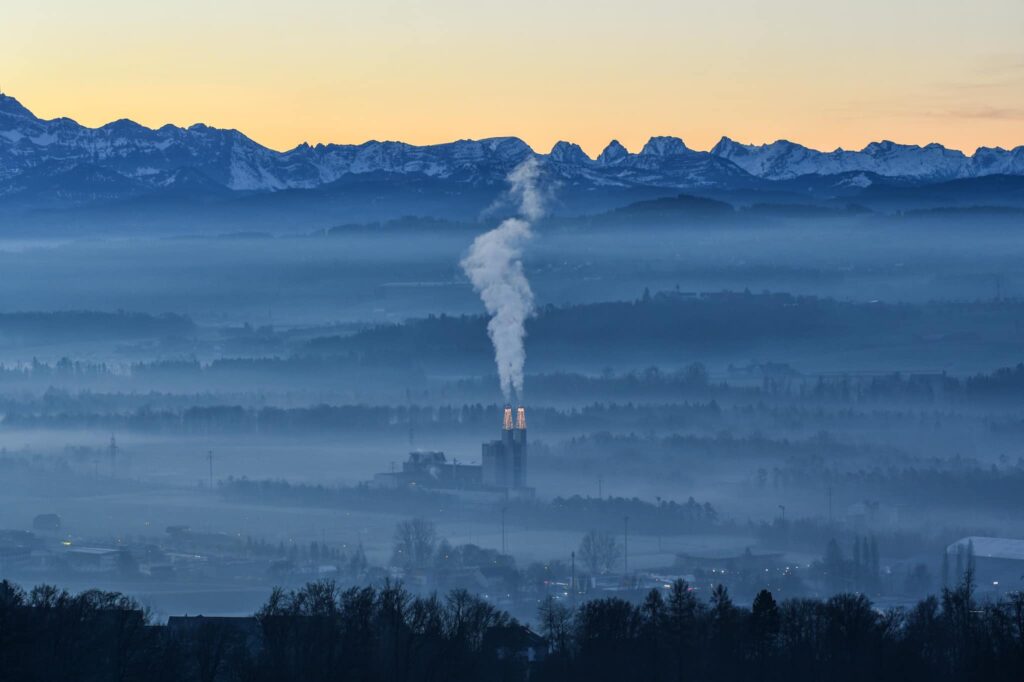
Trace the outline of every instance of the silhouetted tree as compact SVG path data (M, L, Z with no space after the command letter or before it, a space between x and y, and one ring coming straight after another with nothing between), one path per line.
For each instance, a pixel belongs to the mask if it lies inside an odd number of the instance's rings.
M756 595L752 604L749 622L749 636L751 644L751 659L755 673L760 680L768 679L768 669L772 661L779 634L780 622L780 610L770 591L762 590Z
M579 546L578 555L583 564L591 574L602 574L611 571L620 555L620 549L614 536L607 532L590 530L584 535Z
M431 521L421 518L417 518L401 522L395 528L392 563L407 570L423 569L429 566L433 557L437 539L436 529Z

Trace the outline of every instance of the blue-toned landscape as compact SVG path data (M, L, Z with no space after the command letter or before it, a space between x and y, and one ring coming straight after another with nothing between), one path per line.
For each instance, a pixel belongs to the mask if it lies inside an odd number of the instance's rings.
M1018 681L1024 674L1024 64L1022 7L1008 0L974 3L715 3L415 3L124 3L10 7L0 57L0 680L391 681Z

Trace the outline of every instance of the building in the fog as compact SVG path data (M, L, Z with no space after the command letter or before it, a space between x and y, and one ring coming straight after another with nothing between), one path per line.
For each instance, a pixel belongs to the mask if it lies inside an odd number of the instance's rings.
M533 491L527 486L527 439L525 410L522 406L515 410L509 405L503 410L501 439L482 444L480 465L460 463L455 459L449 460L442 451L413 451L400 470L375 475L374 482L377 486L391 489L414 488L438 489L447 491L494 492L519 495L529 494Z
M479 488L482 484L481 466L461 464L454 460L448 461L444 453L439 451L413 451L402 465L401 471L377 474L374 480L380 487L397 488L405 487L444 488L454 489L465 488Z
M951 579L955 581L970 565L974 570L974 579L979 590L996 591L1019 590L1024 584L1024 540L994 537L972 536L962 538L946 547L946 560Z

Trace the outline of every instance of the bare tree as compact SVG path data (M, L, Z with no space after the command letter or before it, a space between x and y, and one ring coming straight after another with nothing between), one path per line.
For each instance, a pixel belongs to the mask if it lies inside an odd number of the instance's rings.
M432 522L422 518L416 518L401 522L395 528L392 563L407 570L424 568L428 566L434 554L435 547L437 543L437 532Z
M620 549L614 536L605 531L598 531L590 530L583 536L578 553L583 564L591 574L599 574L608 573L612 569L620 555Z
M550 647L555 651L565 651L571 633L572 613L569 608L555 600L553 596L548 595L538 608L537 617L542 633L548 641Z

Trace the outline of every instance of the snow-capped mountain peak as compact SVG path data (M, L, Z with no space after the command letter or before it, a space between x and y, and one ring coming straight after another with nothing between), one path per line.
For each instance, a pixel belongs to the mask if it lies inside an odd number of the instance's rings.
M846 183L863 183L877 176L894 176L929 181L997 174L1024 175L1024 149L979 148L972 157L934 143L921 146L900 144L886 140L871 143L859 151L821 152L783 139L761 145L743 144L723 136L710 152L690 150L678 136L652 136L638 154L632 154L619 142L613 139L594 161L576 144L563 141L554 145L549 154L538 154L518 137L496 137L419 146L397 141L370 141L359 144L301 144L283 153L268 149L234 129L221 129L198 123L185 127L168 124L154 130L124 118L93 129L66 118L40 120L12 96L0 95L0 198L26 192L28 186L52 188L58 183L76 183L89 189L62 194L108 199L172 188L200 188L205 192L268 192L286 189L313 189L363 174L415 176L472 185L501 185L511 168L532 155L547 163L552 174L579 187L643 186L679 189L708 187L735 188L807 175L846 175Z
M711 154L722 157L726 157L732 154L744 154L749 152L749 146L737 142L726 136L722 136L716 144L711 150Z
M571 165L588 165L593 162L590 158L578 144L565 141L558 141L552 148L548 156L553 161L557 163Z
M602 165L613 165L621 162L628 158L630 154L626 148L617 140L613 139L605 148L597 158L596 161Z
M808 174L829 175L855 171L864 171L892 177L903 177L924 180L945 180L1004 172L1015 173L1018 167L1012 158L1012 153L1001 150L981 150L971 158L960 151L948 149L937 143L930 143L925 146L901 144L888 140L869 143L860 151L850 151L839 148L831 152L822 152L784 140L764 145L745 145L724 137L712 150L712 154L731 161L753 175L770 180L785 180Z
M0 115L24 118L32 120L37 120L35 116L16 99L13 97L0 93Z
M641 155L662 157L685 154L691 152L680 138L671 136L654 136L645 144L640 153Z

